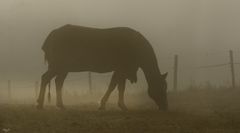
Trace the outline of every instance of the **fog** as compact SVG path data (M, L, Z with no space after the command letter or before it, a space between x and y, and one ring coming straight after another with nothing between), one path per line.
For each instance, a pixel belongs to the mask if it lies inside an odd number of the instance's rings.
M23 88L34 86L34 81L39 81L42 73L48 68L44 63L44 54L41 47L49 32L56 28L66 24L71 24L99 28L122 27L130 27L142 33L151 43L157 55L159 67L162 73L169 72L168 82L170 91L172 88L174 55L179 54L179 79L178 83L181 90L192 84L203 84L208 81L212 84L220 86L220 85L231 86L230 66L202 69L197 69L196 67L229 63L229 51L231 48L234 52L234 60L236 63L240 62L240 37L240 25L239 6L240 2L236 0L203 0L199 1L187 0L103 0L50 0L0 0L0 7L0 80L2 89L7 86L7 80L11 80L15 87L20 86ZM66 86L71 84L70 80L75 82L79 86L87 87L87 77L86 73L80 73L76 74L69 74ZM110 74L97 74L93 73L93 83L95 88L102 87L106 87L109 82ZM144 88L145 84L144 78L140 78L138 84L139 88ZM239 83L239 72L238 65L236 65L236 82ZM138 75L142 75L140 70Z

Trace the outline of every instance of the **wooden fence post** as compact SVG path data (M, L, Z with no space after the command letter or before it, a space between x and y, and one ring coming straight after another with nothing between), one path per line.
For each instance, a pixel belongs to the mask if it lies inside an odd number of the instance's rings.
M39 82L37 80L35 83L35 93L36 99L38 96L39 84Z
M92 92L92 75L90 71L88 74L89 81L88 79L89 83L89 90L91 94Z
M231 72L232 84L232 88L235 88L235 77L234 64L233 51L231 50L229 51L230 59L230 64Z
M8 99L11 100L11 80L8 80Z
M178 55L175 55L174 58L174 73L173 77L174 75L173 79L174 77L173 86L173 90L176 91L177 91L177 84L178 70Z

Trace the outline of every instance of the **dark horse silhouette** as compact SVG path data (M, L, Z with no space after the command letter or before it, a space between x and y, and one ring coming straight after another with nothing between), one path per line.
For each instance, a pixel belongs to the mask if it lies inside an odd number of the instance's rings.
M100 109L105 109L105 105L111 93L115 88L117 86L119 93L119 98L118 105L123 110L127 110L127 109L124 103L124 93L126 80L128 80L132 83L137 81L137 77L136 75L138 68L142 69L145 75L148 85L148 94L155 102L161 110L167 110L167 93L166 95L167 85L166 80L167 73L162 75L159 70L157 60L153 49L149 42L138 32L132 29L126 27L122 27L103 29L92 28L70 25L66 25L52 31L47 38L42 48L45 53L45 58L48 63L48 70L41 76L41 88L38 100L37 108L41 109L43 108L44 98L46 87L50 80L55 77L57 100L57 107L64 108L62 100L62 87L68 72L79 72L88 71L101 73L114 72L108 89L102 99Z

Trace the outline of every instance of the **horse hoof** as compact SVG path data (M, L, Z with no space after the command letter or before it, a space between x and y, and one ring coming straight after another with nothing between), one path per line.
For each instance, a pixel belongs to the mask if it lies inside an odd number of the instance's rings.
M124 107L120 107L121 110L125 112L129 111L128 108Z
M159 111L166 112L169 110L166 108L159 108Z
M61 110L65 110L67 109L63 106L57 106L57 109Z
M122 104L118 104L119 108L123 111L128 111L128 107L127 109L126 105Z
M43 106L42 105L38 105L35 107L39 110L43 110Z
M105 107L101 106L97 109L100 111L105 111L106 110Z

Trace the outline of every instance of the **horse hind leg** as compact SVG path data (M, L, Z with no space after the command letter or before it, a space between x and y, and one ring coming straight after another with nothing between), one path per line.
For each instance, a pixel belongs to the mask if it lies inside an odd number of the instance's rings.
M64 81L67 75L67 73L60 73L62 74L57 74L55 81L56 87L56 106L61 109L65 109L64 108L62 97L62 90Z
M41 78L41 83L39 96L37 102L38 103L37 107L38 109L42 109L43 108L44 100L44 99L46 88L47 85L56 74L55 72L49 70L43 74Z

